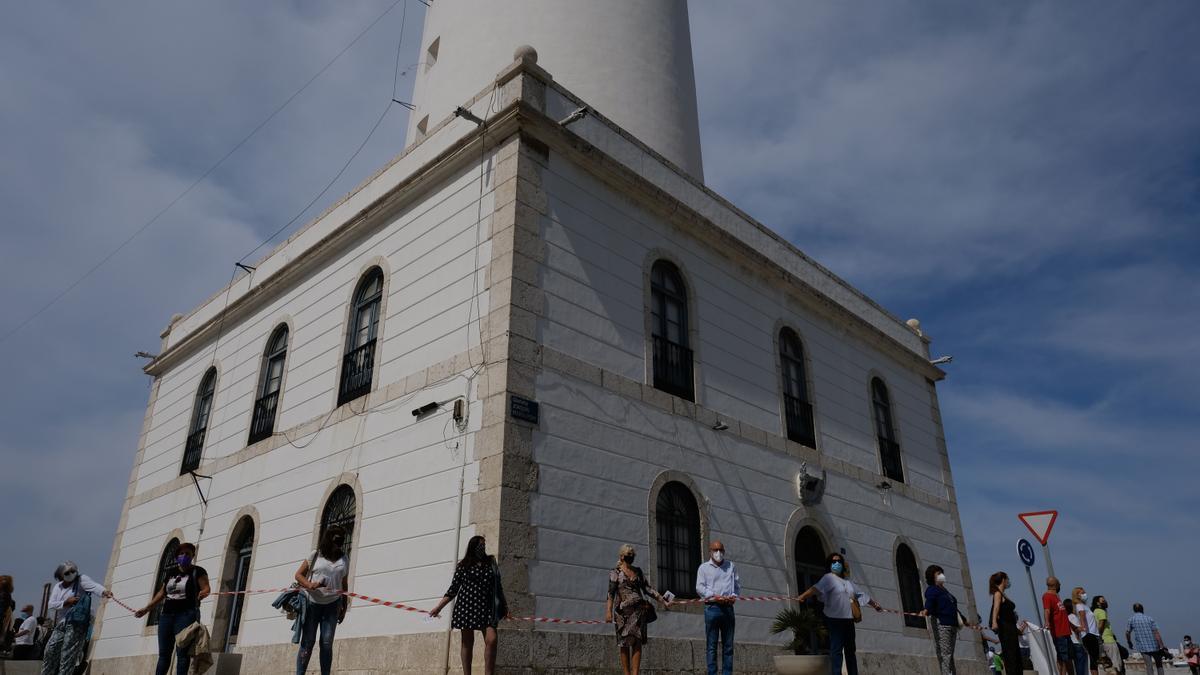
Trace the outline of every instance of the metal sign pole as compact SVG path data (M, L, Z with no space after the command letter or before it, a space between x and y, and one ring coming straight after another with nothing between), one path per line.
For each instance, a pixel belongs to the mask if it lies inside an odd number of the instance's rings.
M1056 576L1054 570L1052 560L1049 552L1048 543L1043 545L1043 551L1047 568L1048 576Z
M1048 638L1048 633L1049 627L1045 625L1042 613L1042 608L1033 581L1031 569L1029 566L1025 566L1035 613L1038 623L1041 628L1038 632L1042 639L1038 641L1047 649L1046 654L1052 665L1055 659L1055 653L1054 646Z

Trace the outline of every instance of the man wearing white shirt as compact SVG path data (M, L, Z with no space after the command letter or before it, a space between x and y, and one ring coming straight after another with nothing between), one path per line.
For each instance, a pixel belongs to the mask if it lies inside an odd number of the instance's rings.
M735 615L733 606L740 594L740 580L732 562L724 559L724 545L718 540L710 544L710 559L701 565L697 572L696 593L705 603L705 619L707 650L707 667L709 675L717 675L717 645L719 640L722 647L722 671L724 675L732 675L733 669Z
M32 660L35 655L34 647L36 636L37 619L33 616L34 606L26 605L22 610L13 649L13 660Z

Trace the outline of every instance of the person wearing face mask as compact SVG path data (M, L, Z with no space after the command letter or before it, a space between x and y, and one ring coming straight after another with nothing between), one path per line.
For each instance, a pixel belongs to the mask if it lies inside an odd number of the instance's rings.
M1072 629L1063 607L1063 602L1059 595L1061 584L1056 577L1051 576L1046 579L1047 590L1042 597L1043 609L1046 626L1049 630L1052 638L1059 675L1071 675L1073 667L1072 652Z
M816 596L823 605L823 611L830 642L830 675L841 675L844 660L847 675L858 675L855 629L855 609L866 603L878 612L882 612L882 607L858 588L849 579L849 565L841 553L832 553L827 558L828 572L815 584L798 597L798 602L803 603Z
M740 579L732 562L724 558L725 549L721 541L713 541L710 545L710 559L702 564L697 572L696 593L705 603L705 614L707 669L709 675L717 675L717 650L719 641L722 649L722 672L726 675L731 675L733 670L735 623L734 605L740 595Z
M13 651L13 660L34 660L36 652L37 621L33 614L34 609L33 605L25 605L18 616L20 622L17 626Z
M193 564L197 548L192 543L181 543L176 550L175 565L167 569L162 584L146 606L134 613L140 619L162 602L157 626L158 658L155 675L167 675L174 649L176 659L176 675L187 675L190 664L190 651L184 648L176 648L176 635L199 620L199 603L211 593L207 570Z
M57 568L54 575L57 582L52 586L47 605L54 625L45 649L41 671L42 675L72 675L83 655L87 645L87 636L94 612L93 596L99 594L106 599L112 597L111 593L85 575L80 574L74 562L66 561Z
M499 567L494 557L487 554L485 537L476 535L469 540L466 553L456 567L451 584L444 596L430 613L431 617L437 618L442 610L452 599L456 600L451 619L451 628L461 630L460 656L464 675L471 675L475 630L484 633L484 657L485 675L494 675L498 637L497 630L498 622L508 616L508 609L503 590Z
M1019 639L1021 630L1014 602L1007 597L1006 592L1012 584L1006 572L1000 571L993 574L989 579L989 592L992 597L992 607L990 617L990 625L1000 639L1002 661L1005 673L1023 673L1023 662Z
M318 628L320 633L320 651L319 662L322 675L330 675L332 670L333 646L337 625L343 621L348 607L348 601L344 593L348 588L347 580L349 563L344 549L346 534L342 527L334 525L326 529L321 538L318 548L300 566L293 577L304 590L306 604L296 664L296 675L303 675L307 670L317 638Z
M1098 595L1093 598L1091 608L1101 635L1102 646L1105 654L1108 658L1109 664L1105 669L1110 669L1122 674L1126 671L1121 651L1108 614L1108 602L1104 596Z
M930 565L925 572L927 587L925 594L925 606L921 614L930 617L934 620L935 650L939 664L941 675L956 675L954 656L959 625L959 612L956 598L945 588L946 578L943 568L936 565Z
M669 605L647 581L641 569L633 565L636 558L636 550L628 543L619 548L617 565L609 574L608 596L605 612L605 623L614 623L620 654L619 658L624 675L635 675L639 674L643 645L648 641L647 628L653 608L646 596L654 597L661 605Z
M1190 635L1185 635L1182 646L1182 653L1190 670L1191 675L1200 675L1200 645L1194 642Z
M1100 631L1095 615L1087 604L1088 596L1083 587L1075 587L1072 592L1072 600L1074 604L1074 611L1079 621L1082 631L1081 640L1083 648L1087 655L1091 675L1098 675L1099 671L1100 639Z
M1070 598L1063 600L1063 605L1072 632L1071 637L1070 656L1075 675L1087 675L1088 658L1081 639L1085 633L1085 627L1075 609L1075 602Z

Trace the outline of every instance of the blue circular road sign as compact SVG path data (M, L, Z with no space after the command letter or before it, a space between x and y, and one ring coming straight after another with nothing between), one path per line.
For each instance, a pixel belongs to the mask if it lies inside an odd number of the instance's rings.
M1017 544L1017 551L1022 563L1027 567L1032 567L1035 562L1035 555L1033 547L1029 541L1025 539L1020 539Z

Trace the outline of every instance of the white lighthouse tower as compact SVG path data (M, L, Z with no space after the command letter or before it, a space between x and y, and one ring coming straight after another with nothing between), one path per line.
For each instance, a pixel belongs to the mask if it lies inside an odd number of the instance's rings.
M511 59L515 45L531 45L537 50L538 64L595 109L693 177L703 180L693 62L686 0L436 0L426 14L420 63L414 89L415 106L408 132L408 144L423 137L428 128L478 92Z

